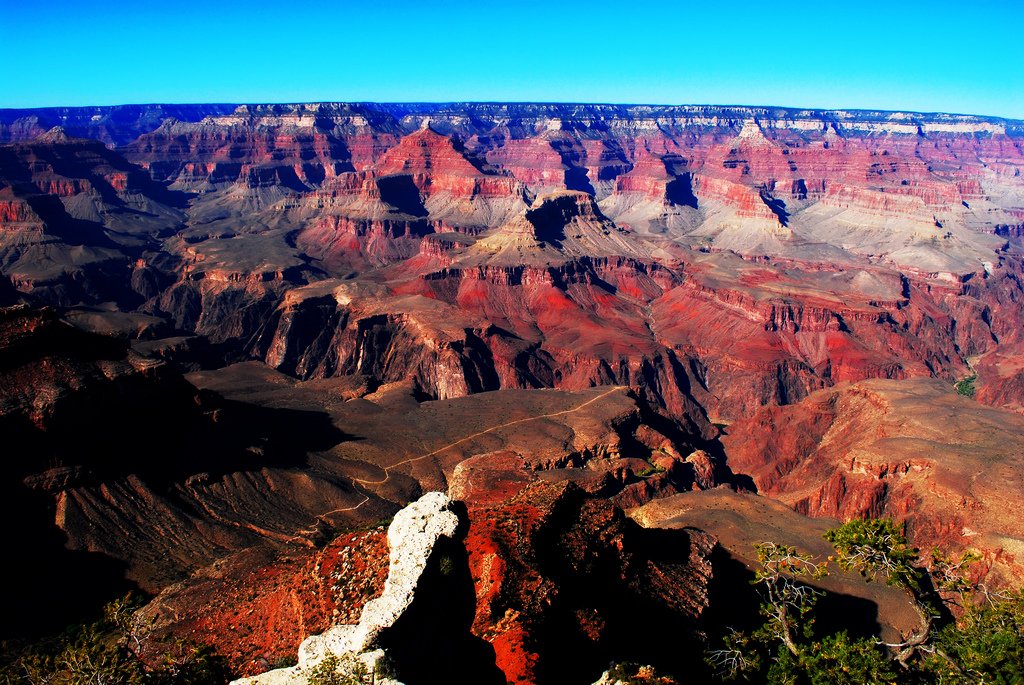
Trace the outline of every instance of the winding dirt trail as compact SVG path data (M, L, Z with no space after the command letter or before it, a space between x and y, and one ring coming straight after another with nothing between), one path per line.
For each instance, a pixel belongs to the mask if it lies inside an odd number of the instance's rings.
M503 423L464 437L421 455L405 459L382 468L385 478L378 480L352 478L353 482L363 485L381 485L387 483L393 470L401 466L419 461L434 456L458 445L498 430L533 421L567 415L575 413L623 389L624 386L612 386L609 390L572 408L540 415L526 417ZM316 516L315 522L330 523L325 519L333 515L357 510L370 500L370 496L364 493L363 498L358 504L350 507L336 509ZM312 530L298 531L295 539L303 534L312 534Z
M383 468L385 476L382 480L373 480L353 478L355 482L367 485L379 485L385 483L389 480L391 471L400 466L422 460L436 455L460 444L492 432L515 425L537 420L571 414L579 411L601 400L619 390L623 387L613 385L612 389L573 408L551 413L518 419L494 426L462 438L420 456L409 458Z

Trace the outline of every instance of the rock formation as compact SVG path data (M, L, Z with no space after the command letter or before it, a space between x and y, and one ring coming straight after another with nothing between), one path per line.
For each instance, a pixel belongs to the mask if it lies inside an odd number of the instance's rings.
M470 520L465 542L476 597L472 631L491 644L505 682L593 682L611 661L633 661L646 654L667 670L678 672L693 656L694 632L708 603L708 586L714 574L711 560L714 538L696 529L663 534L641 530L600 495L603 480L598 473L581 474L572 469L540 474L526 470L522 456L506 452L475 456L459 464L451 482L452 496L465 499Z
M1021 460L1024 424L1017 414L984 406L957 394L951 386L932 380L895 381L871 380L816 392L792 406L765 408L746 421L733 424L723 440L731 467L752 477L758 491L810 516L842 519L883 516L906 522L909 538L922 549L937 547L956 552L971 548L980 552L994 582L998 577L1016 583L1024 576L1021 553L1024 535L1019 519L1002 504L1019 499L1024 476Z
M397 513L388 529L389 563L388 575L381 596L365 604L357 625L336 625L322 635L313 636L304 641L299 649L297 666L235 681L239 684L268 685L303 684L307 682L309 672L329 656L354 659L371 670L377 670L384 655L383 651L375 648L377 639L381 632L393 626L413 602L419 581L440 538L454 538L459 525L458 516L451 511L451 502L444 493L430 492ZM384 685L397 682L386 677L376 680Z
M951 380L966 375L967 358L1011 341L984 326L1019 320L1016 303L1001 293L1021 269L1007 231L1024 209L1018 182L1022 159L1019 122L971 117L759 108L472 105L448 106L321 104L225 107L11 111L0 115L9 144L0 155L0 264L16 288L50 304L108 306L155 315L182 331L207 337L233 359L254 354L278 364L274 349L305 347L305 339L268 341L275 313L294 290L336 276L368 286L356 300L362 308L398 294L411 310L432 305L414 296L449 302L457 309L444 317L477 331L494 326L513 334L504 352L488 346L494 369L482 370L478 360L444 392L463 393L496 386L472 376L498 374L523 362L504 355L530 347L532 378L501 379L499 387L548 387L559 373L577 383L635 382L639 368L671 364L698 370L697 375L657 372L645 391L676 413L683 405L668 396L708 393L696 399L716 417L733 418L746 403L785 402L842 379L933 375ZM724 301L738 328L768 298L774 311L805 311L851 291L865 294L852 309L831 301L835 330L814 340L779 339L776 323L766 319L757 348L720 354L703 317L717 318ZM493 266L552 286L527 298L505 285L466 275ZM303 373L346 374L352 363L306 350ZM568 356L548 322L564 311L580 335ZM594 327L631 333L627 346L643 352L626 357ZM572 263L608 258L618 273L591 273ZM782 290L735 259L734 254L777 274ZM675 324L680 307L702 321L697 332ZM842 328L866 316L876 321L873 332ZM981 393L1006 404L1015 401L1002 391ZM895 341L903 330L926 342ZM77 136L96 135L115 150ZM428 325L418 338L437 337Z
M612 655L626 660L670 625L676 649L658 661L678 669L698 620L707 605L707 586L713 573L710 557L714 539L695 530L660 536L661 550L656 552L652 533L644 533L612 506L563 476L543 480L524 469L524 461L511 455L483 455L461 463L453 479L452 494L465 498L462 515L455 514L453 502L441 493L428 493L398 513L388 529L390 561L388 578L380 596L366 603L357 624L337 625L302 642L295 667L272 670L236 682L254 684L305 683L310 673L332 655L346 668L362 663L370 671L390 668L409 675L410 682L432 682L441 673L429 669L452 644L438 641L439 654L419 654L409 640L431 642L430 632L444 634L450 630L450 615L463 613L461 592L476 594L466 619L464 640L477 641L473 649L460 642L445 679L460 682L536 682L569 677L573 681L599 675ZM437 597L426 576L438 571L465 586ZM474 674L471 653L482 648L490 667ZM636 626L647 613L659 616L653 632ZM570 631L564 621L582 621ZM456 569L466 563L465 575Z

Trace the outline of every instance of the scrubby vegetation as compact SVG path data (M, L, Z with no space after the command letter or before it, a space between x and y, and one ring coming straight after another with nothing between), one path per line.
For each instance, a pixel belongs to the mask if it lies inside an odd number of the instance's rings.
M371 683L369 671L364 664L350 659L343 661L336 656L329 655L314 667L311 671L308 679L309 685L367 685Z
M663 467L649 463L647 465L637 470L635 475L640 478L646 478L657 474L664 473L665 469Z
M138 602L130 596L107 605L100 620L89 624L73 626L59 636L17 649L5 649L0 671L0 685L220 685L227 682L231 676L225 659L215 654L210 648L187 641L161 645L160 656L150 663L143 658L142 646L149 629L137 617Z
M660 674L652 667L648 665L641 665L629 662L613 663L598 683L612 685L671 685L678 682L674 679Z
M383 678L390 678L394 675L392 665L384 659L378 661L376 669L369 668L361 661L350 655L340 657L333 655L329 655L310 670L308 681L309 685L373 685Z
M955 685L986 683L1010 685L1024 683L1024 593L992 593L986 587L969 582L968 571L977 558L969 552L954 560L935 550L927 562L909 545L900 526L890 520L855 520L825 533L835 552L828 560L816 560L794 548L767 542L757 547L759 565L754 580L762 597L763 623L753 631L728 633L718 647L708 652L707 661L723 681L743 680L783 685L822 685L908 683ZM884 582L906 592L918 614L920 626L897 642L888 643L878 638L855 638L844 632L822 635L815 629L815 608L823 593L809 583L828 574L828 564L859 572L867 582Z
M958 394L970 398L974 398L976 393L976 382L978 377L977 374L973 374L955 383L955 389Z

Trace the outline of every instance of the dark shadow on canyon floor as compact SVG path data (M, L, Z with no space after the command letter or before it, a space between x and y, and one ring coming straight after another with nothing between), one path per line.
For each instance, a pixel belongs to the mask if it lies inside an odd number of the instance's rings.
M649 663L662 672L688 677L702 669L702 647L693 618L686 611L687 600L677 594L688 581L692 539L686 530L643 529L630 521L592 530L575 522L588 520L586 498L565 497L543 530L535 536L538 568L559 589L536 629L536 644L543 646L537 670L539 683L590 684L612 663Z
M72 623L95 620L102 605L137 587L124 577L129 564L104 554L65 547L69 539L61 528L61 508L69 498L91 498L124 497L124 485L136 479L143 484L137 489L159 495L152 507L178 506L202 520L205 515L179 496L180 485L197 473L213 479L236 472L258 471L266 467L305 468L310 451L323 450L351 437L334 427L329 417L323 413L268 408L228 401L175 382L153 396L142 382L108 386L65 399L44 431L23 417L6 417L0 421L0 431L8 447L0 471L0 530L6 551L7 607L0 619L0 636L25 638L55 632ZM140 521L103 516L93 523L109 532L140 525Z
M67 537L54 523L54 502L42 492L29 490L4 472L0 493L0 533L4 541L5 555L4 574L5 580L4 611L0 612L0 640L33 638L59 630L68 625L96 620L102 605L138 588L125 578L126 564L103 554L65 548Z

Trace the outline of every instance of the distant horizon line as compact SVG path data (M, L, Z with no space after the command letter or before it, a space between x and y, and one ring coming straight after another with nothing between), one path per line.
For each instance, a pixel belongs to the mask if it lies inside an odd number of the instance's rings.
M0 106L0 112L51 110L75 110L170 106L184 107L219 106L292 106L315 105L442 106L473 105L510 105L612 107L628 108L643 107L670 109L675 108L742 109L786 110L791 112L830 113L844 112L849 113L904 114L923 116L971 117L979 119L1024 123L1024 116L1017 117L936 110L932 111L855 107L808 107L784 105L745 104L681 103L672 104L636 102L606 102L522 100L302 100L278 101L225 101L192 101L174 102L170 101L128 102L111 104L16 106Z

